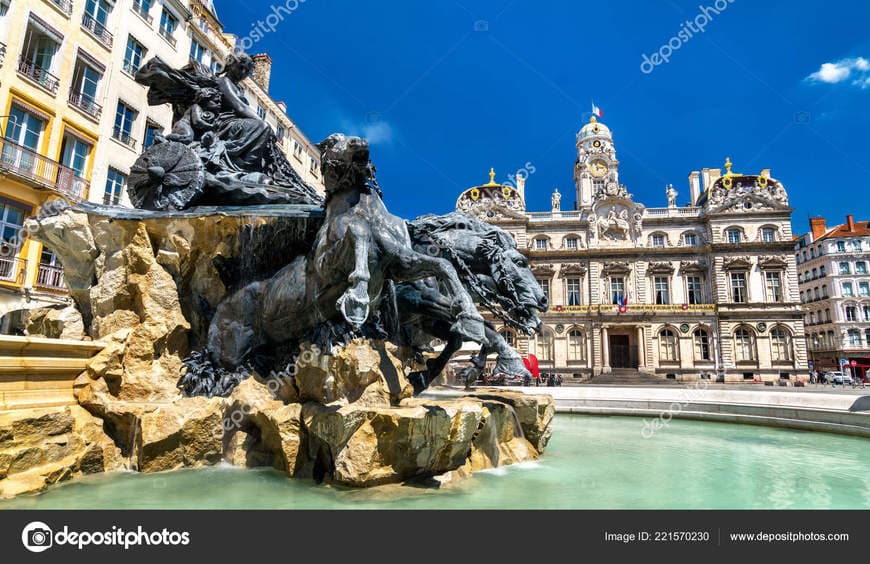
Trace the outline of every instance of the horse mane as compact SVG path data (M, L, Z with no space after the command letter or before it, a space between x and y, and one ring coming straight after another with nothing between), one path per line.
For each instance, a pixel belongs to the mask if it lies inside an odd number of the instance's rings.
M412 238L425 238L426 234L435 234L458 230L469 231L479 236L486 242L500 248L516 248L516 244L513 238L504 230L496 226L492 225L463 212L452 212L444 215L427 214L407 223Z

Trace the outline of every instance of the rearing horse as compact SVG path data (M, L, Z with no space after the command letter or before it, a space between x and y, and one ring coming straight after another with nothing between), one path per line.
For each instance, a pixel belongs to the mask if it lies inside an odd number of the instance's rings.
M358 330L369 318L371 312L378 310L385 281L412 282L432 277L444 286L452 299L445 307L450 319L450 331L468 340L483 344L488 343L484 322L450 261L414 250L405 220L389 213L384 205L369 157L369 144L363 139L334 134L321 143L322 167L327 193L324 223L309 254L296 258L270 279L250 284L220 303L209 329L208 344L212 362L226 369L235 369L244 363L254 349L265 345L287 343L301 338L310 330L324 324L345 321Z

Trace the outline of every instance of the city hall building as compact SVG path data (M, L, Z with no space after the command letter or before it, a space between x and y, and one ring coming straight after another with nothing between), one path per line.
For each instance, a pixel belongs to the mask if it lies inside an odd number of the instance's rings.
M551 211L536 212L525 209L525 179L519 177L516 187L496 183L492 172L489 183L468 189L459 196L456 208L510 231L520 249L529 256L531 268L550 301L542 335L529 338L499 324L500 332L522 355L536 354L543 373L560 374L564 379L591 377L609 373L646 374L677 380L719 379L727 382L791 380L807 377L807 352L795 260L790 208L786 188L765 169L758 174L737 173L728 159L724 169L705 169L689 174L690 206L677 207L677 192L671 185L666 188L667 207L648 207L636 201L619 179L620 166L611 129L594 118L577 133L575 169L576 201L573 209L563 211L560 192L553 192Z

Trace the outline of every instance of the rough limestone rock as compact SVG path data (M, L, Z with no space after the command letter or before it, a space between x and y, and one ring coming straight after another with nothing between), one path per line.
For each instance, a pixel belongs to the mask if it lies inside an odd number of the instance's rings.
M300 401L311 401L327 404L338 401L373 407L387 407L413 394L413 388L406 379L403 364L386 346L384 342L357 339L325 356L315 346L303 345L296 366L295 383Z
M119 449L103 431L101 422L78 405L58 408L26 409L0 412L0 498L7 498L22 494L42 491L49 485L83 475L115 470L123 467L124 460Z
M305 404L302 414L307 435L308 465L301 469L301 473L319 479L327 478L338 484L361 487L400 482L414 478L440 474L463 466L472 449L473 439L485 416L481 402L457 400L430 405L413 405L394 408L369 408L353 404L341 407L329 407L313 403Z
M209 466L219 463L222 457L223 426L225 401L221 399L186 398L169 405L159 407L142 415L139 424L139 431L136 436L137 469L142 472L156 472L189 467Z
M525 438L534 446L538 453L543 454L552 434L552 422L555 415L555 403L551 395L531 395L520 392L502 389L482 389L469 394L470 397L486 400L495 400L511 406L515 412Z
M81 314L73 305L64 307L41 308L24 311L24 323L25 331L28 336L35 337L76 340L85 339L86 335L85 329Z

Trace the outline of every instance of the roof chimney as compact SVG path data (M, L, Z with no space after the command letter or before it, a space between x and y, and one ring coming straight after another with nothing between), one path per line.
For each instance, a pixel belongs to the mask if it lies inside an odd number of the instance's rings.
M826 219L823 217L811 217L810 220L810 225L813 237L813 240L817 240L826 234L828 230L827 231Z
M252 75L253 80L267 93L269 92L270 80L271 76L272 58L266 53L253 55L254 67Z
M854 216L850 214L848 214L846 220L847 218L847 223L849 232L854 232L855 230L855 225Z

